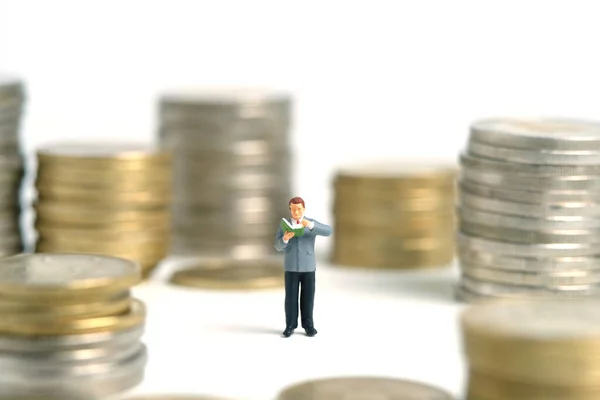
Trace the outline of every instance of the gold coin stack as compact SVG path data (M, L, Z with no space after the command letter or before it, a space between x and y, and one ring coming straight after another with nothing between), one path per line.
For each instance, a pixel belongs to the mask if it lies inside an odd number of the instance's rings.
M334 180L334 245L331 262L338 265L380 268L421 268L445 265L451 262L454 256L455 202L455 180L457 168L452 164L429 164L391 163L368 164L340 169Z
M461 316L464 349L469 367L469 375L467 387L467 400L588 400L600 398L600 314L600 300L559 300L519 301L499 300L494 302L470 307Z
M283 288L284 284L284 274L282 260L277 257L265 257L261 259L212 258L195 262L176 271L169 280L172 284L191 288L225 290L253 290Z
M354 399L429 400L454 400L453 396L445 390L425 383L414 381L381 377L353 376L346 377L335 377L311 380L294 384L285 388L277 395L276 400L331 400Z
M85 144L65 143L39 149L37 153L38 169L35 185L39 196L34 207L37 215L36 228L38 236L36 251L50 253L78 253L103 254L135 260L140 263L144 277L148 276L159 262L167 256L170 239L170 217L172 166L170 154L141 145L125 144L89 143Z
M0 398L27 396L40 399L99 399L132 389L142 381L147 357L146 346L141 342L145 321L145 306L143 302L130 297L130 288L141 281L141 267L133 261L114 257L79 254L21 254L0 259L0 363L4 371L0 375Z

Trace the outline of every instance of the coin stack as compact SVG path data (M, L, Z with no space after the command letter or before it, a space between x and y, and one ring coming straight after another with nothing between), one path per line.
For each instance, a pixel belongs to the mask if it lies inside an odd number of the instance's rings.
M217 92L174 92L165 94L160 101L160 143L174 154L175 182L174 186L172 254L189 256L227 256L237 258L258 258L274 253L273 238L280 219L289 213L288 202L291 197L291 158L289 128L291 100L287 95L268 91L225 90Z
M444 390L422 383L400 379L367 377L340 377L315 380L295 384L286 388L279 393L276 400L332 400L356 398L369 399L436 400L454 400L454 397Z
M462 344L469 367L467 400L587 400L600 398L600 351L600 301L589 298L566 301L553 299L538 300L528 299L508 301L498 301L482 305L471 306L461 316Z
M380 268L423 268L448 264L453 260L455 243L454 239L455 223L454 214L456 165L437 163L384 162L340 169L334 180L334 246L331 262L338 265Z
M459 219L458 256L462 273L462 277L456 296L467 301L485 301L503 298L562 298L582 296L595 296L600 294L600 124L589 121L558 119L521 120L517 119L498 119L475 122L472 126L467 149L461 156L458 215Z
M141 268L136 262L113 257L78 254L21 254L0 259L0 369L0 398L16 398L55 399L86 400L101 399L132 389L142 381L147 357L145 345L140 340L144 329L145 307L141 301L130 297L130 288L141 280Z
M235 290L269 289L274 288L284 288L284 273L280 258L271 257L265 257L258 260L253 259L237 260L229 258L217 258L195 261L194 264L180 269L173 274L170 280L171 284L188 287L206 289Z
M20 190L25 171L24 158L21 153L20 139L21 119L23 114L26 97L24 85L18 78L0 75L0 239L0 257L20 253L23 249L23 243L20 226Z
M37 150L38 170L35 186L39 195L35 207L37 216L36 225L38 236L37 251L49 253L80 253L103 254L135 260L141 264L144 276L150 275L157 263L167 256L170 237L170 211L172 176L171 156L166 152L154 150L143 145L116 143L67 143L48 146Z

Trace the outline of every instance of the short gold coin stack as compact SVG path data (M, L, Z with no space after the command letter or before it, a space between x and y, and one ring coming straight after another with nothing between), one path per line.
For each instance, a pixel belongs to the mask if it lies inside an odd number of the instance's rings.
M130 296L130 288L141 281L140 265L132 261L114 257L79 254L20 254L0 259L0 365L3 371L0 375L0 398L73 399L101 399L127 391L138 385L143 379L147 356L146 346L140 341L144 330L146 312L144 303Z
M347 266L379 268L421 268L446 265L452 261L454 256L455 202L455 180L457 168L451 164L383 162L339 169L334 182L334 226L332 263Z
M600 398L600 314L600 301L586 300L540 300L520 301L498 300L488 304L472 306L463 313L461 320L463 335L463 345L469 367L467 400L588 400Z
M140 145L115 143L65 143L48 146L37 151L38 169L35 185L38 195L35 210L37 215L36 228L38 235L36 251L50 253L77 253L104 254L139 261L144 276L148 276L159 262L167 256L170 239L170 215L172 172L171 154Z
M284 288L284 272L281 259L277 257L265 257L260 259L208 258L204 260L199 260L175 272L170 279L171 284L192 288L226 290L254 290L280 288Z

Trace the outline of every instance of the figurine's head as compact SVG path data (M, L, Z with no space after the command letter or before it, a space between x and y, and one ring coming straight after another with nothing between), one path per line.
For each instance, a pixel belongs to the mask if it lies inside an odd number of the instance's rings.
M300 197L295 197L291 199L290 198L289 204L290 212L293 219L299 220L304 216L305 206L304 200Z

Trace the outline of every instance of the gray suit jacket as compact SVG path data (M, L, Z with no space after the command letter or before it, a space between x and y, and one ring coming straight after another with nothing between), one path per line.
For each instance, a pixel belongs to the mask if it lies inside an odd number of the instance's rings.
M300 237L295 236L290 239L287 244L283 242L283 231L281 227L278 228L275 238L275 245L276 251L285 251L284 264L285 271L296 272L311 272L316 270L316 263L314 251L315 240L317 235L324 236L330 236L332 232L332 228L325 224L320 223L315 220L305 217L309 222L314 222L314 226L312 230L308 228L304 228L304 234Z

